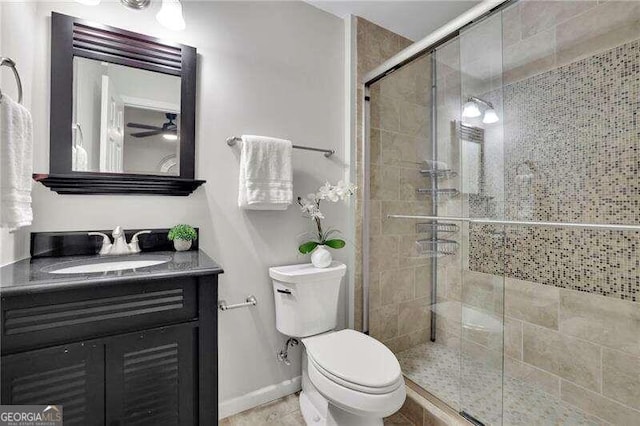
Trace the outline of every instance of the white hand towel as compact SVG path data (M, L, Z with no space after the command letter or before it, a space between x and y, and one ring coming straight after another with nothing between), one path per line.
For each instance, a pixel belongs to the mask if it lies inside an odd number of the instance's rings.
M76 147L72 145L72 171L77 171L77 151Z
M261 136L243 135L241 151L239 181L239 193L238 202L240 207L249 210L286 210L293 200L292 181L292 145L291 141Z
M88 171L88 155L86 150L80 145L79 145L75 148L76 150L76 171Z
M31 206L31 183L33 168L33 144L31 115L27 109L13 100L4 93L0 101L0 226L12 229L31 225L33 217Z

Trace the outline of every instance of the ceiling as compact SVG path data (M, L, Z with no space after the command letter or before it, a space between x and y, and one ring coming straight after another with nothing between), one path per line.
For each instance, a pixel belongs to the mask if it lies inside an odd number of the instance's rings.
M415 0L411 1L399 0L357 0L353 1L331 0L305 0L309 3L319 8L342 18L350 14L359 16L414 41L420 40L438 28L480 2L481 1L455 0Z

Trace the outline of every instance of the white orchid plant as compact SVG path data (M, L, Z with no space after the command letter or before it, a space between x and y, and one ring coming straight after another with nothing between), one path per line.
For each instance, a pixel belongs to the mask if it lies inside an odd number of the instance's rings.
M344 240L337 238L330 238L341 231L335 229L330 229L325 232L322 226L322 219L326 219L320 208L320 202L324 200L330 201L334 203L345 199L354 194L357 188L355 185L339 181L336 185L332 185L328 182L321 186L316 193L312 193L303 198L298 196L297 201L304 216L314 221L318 233L314 233L309 241L305 242L299 246L300 253L305 254L311 253L317 246L324 245L336 249L343 248L346 244Z

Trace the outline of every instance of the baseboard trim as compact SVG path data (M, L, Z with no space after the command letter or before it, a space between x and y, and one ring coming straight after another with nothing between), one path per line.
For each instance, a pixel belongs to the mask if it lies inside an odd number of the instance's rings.
M295 378L261 388L241 396L225 401L219 402L218 418L222 419L241 412L294 393L301 389L301 375Z

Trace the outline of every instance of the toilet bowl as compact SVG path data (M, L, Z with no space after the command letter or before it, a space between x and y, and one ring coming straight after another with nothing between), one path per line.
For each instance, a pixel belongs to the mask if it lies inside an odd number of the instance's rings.
M319 410L317 403L312 407L300 405L307 424L330 425L382 425L382 418L391 415L401 408L406 396L404 382L398 361L392 352L380 342L362 333L352 330L341 330L303 339L305 354L303 381L303 399L308 391L319 393L326 401L326 410L322 400Z
M335 262L327 268L315 268L311 264L297 265L270 268L276 306L276 328L289 337L301 338L304 347L300 407L307 425L328 426L374 426L383 424L382 419L400 409L406 397L404 382L399 364L395 356L385 345L373 338L362 333L349 329L336 331L338 300L341 280L346 270L346 265Z

